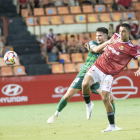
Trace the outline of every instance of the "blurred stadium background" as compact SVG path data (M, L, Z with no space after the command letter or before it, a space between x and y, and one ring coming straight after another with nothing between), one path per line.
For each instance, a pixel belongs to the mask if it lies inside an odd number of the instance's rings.
M59 121L52 125L48 125L46 121L56 109L57 104L49 104L52 103L58 103L61 98L64 94L84 63L86 59L88 52L84 49L83 44L90 40L96 40L96 29L99 27L105 27L109 29L109 37L111 37L113 33L117 31L117 26L122 22L132 24L132 30L135 30L130 38L134 45L140 45L140 30L139 26L140 14L140 0L132 0L130 9L121 9L117 4L119 0L59 0L0 0L0 83L0 115L0 139L15 140L30 139L28 140L49 139L65 139L78 139L82 140L87 139L135 139L140 139L140 121L139 117L140 113L139 105L140 107L139 77L135 77L134 73L140 65L137 59L132 59L125 69L113 79L115 80L112 91L116 105L116 120L120 127L124 128L124 131L101 135L100 131L107 125L104 107L101 101L95 101L95 106L93 116L93 120L86 121L85 111L85 105L82 97L81 92L77 93L70 101L76 103L69 103L67 110L65 108ZM3 55L10 50L15 51L19 57L19 61L13 66L7 66L3 60ZM92 95L91 100L101 100L100 96L96 95Z

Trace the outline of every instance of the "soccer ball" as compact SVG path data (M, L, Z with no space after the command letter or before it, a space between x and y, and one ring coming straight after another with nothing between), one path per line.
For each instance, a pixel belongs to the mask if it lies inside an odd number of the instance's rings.
M16 64L18 58L18 54L17 56L16 52L12 51L7 51L9 52L6 52L4 56L4 60L7 65L11 65Z

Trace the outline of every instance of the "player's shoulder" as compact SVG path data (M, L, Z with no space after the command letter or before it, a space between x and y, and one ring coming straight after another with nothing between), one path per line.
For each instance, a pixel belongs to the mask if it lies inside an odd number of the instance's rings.
M91 40L90 42L89 40L89 45L94 45L92 44L97 45L98 45L97 41L95 41Z
M117 39L121 36L117 33L114 33L112 37L112 38Z
M126 43L131 47L135 47L131 41L130 40Z

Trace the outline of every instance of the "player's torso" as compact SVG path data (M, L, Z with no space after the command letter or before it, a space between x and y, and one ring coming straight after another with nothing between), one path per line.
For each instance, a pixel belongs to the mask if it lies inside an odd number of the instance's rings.
M93 64L97 59L100 55L99 53L93 53L89 52L85 63L82 67L79 73L78 72L78 76L84 76L89 67L93 65ZM99 44L95 41L94 42L94 43L97 47Z
M105 73L110 73L111 71L111 74L113 70L115 75L115 70L116 72L116 73L120 70L124 68L127 63L131 60L132 56L130 56L129 52L131 48L131 42L129 43L124 43L117 41L117 43L108 45L108 46L105 51L102 55L102 57L101 55L97 61L97 65L98 64L107 72Z

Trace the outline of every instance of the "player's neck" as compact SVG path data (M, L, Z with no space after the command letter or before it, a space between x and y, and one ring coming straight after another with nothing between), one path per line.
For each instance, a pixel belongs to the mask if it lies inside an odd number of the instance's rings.
M119 38L118 40L121 42L128 42L130 40L128 39L123 39Z

